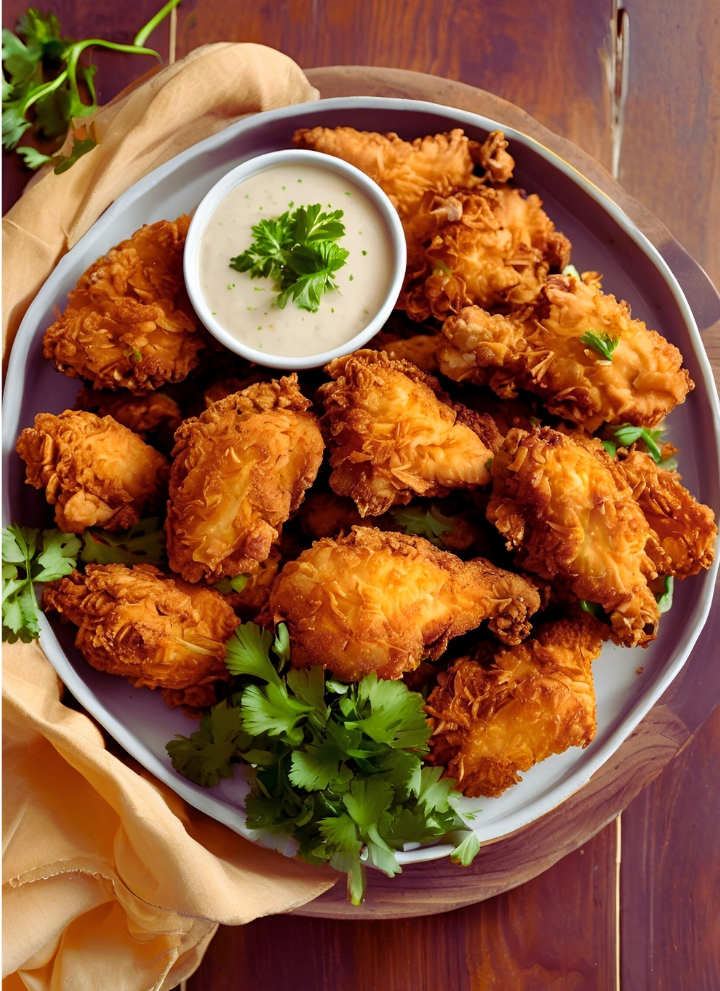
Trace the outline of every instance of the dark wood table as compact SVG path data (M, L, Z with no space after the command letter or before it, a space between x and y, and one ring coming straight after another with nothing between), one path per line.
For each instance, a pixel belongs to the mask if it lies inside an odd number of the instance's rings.
M717 766L720 755L720 709L711 714L720 678L711 672L705 679L685 678L675 700L692 735L674 760L611 824L539 876L494 898L445 914L406 919L353 922L291 916L262 919L241 928L221 927L197 973L187 983L188 991L410 991L588 991L664 989L675 991L709 991L720 987L720 853ZM400 6L373 0L288 0L256 4L210 0L182 0L174 33L165 23L150 40L164 56L174 47L179 58L197 45L219 40L253 41L277 47L303 66L358 65L402 68L453 79L500 95L595 157L634 196L660 218L689 253L720 283L720 33L717 0L688 0L681 6L649 0L628 0L625 10L609 0L555 0L541 5L528 0L480 5L469 0L412 0ZM124 7L106 0L55 0L50 5L68 35L127 42L160 4L159 0L140 0ZM106 101L147 67L141 60L110 53L97 53L99 101ZM4 210L16 199L29 174L7 163L3 181ZM24 4L11 0L3 8L3 26L12 27Z

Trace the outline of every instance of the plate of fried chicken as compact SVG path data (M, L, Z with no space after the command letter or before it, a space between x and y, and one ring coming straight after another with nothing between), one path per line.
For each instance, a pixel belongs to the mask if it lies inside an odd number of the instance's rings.
M582 176L532 139L471 113L410 101L357 97L284 108L245 119L192 148L131 187L61 261L28 310L12 351L5 401L5 518L38 527L55 526L84 540L85 565L44 588L41 646L70 690L127 751L194 805L254 840L245 806L254 778L219 774L210 788L174 767L165 746L174 735L191 736L202 714L234 697L225 646L240 622L288 637L292 670L323 669L338 693L368 677L397 682L423 696L430 737L423 761L454 780L478 840L493 841L531 822L568 798L617 750L687 661L711 607L720 491L720 422L714 381L691 310L667 264L618 207ZM190 305L183 281L182 254L190 216L211 185L247 158L292 146L342 158L378 182L399 212L407 242L407 275L392 318L370 345L319 368L281 376L229 353L207 334ZM438 842L395 845L399 864L444 856L452 846ZM152 517L164 539L164 555L142 559ZM126 557L102 556L104 547L120 546Z

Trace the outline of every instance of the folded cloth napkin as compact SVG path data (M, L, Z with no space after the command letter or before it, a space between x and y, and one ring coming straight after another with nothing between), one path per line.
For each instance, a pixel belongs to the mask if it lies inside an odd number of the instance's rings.
M339 877L329 869L317 869L256 846L188 805L134 762L121 760L106 748L103 735L87 715L61 704L62 687L38 644L15 643L3 649L4 824L4 991L163 991L174 987L197 967L218 923L241 924L260 916L287 911L315 898ZM92 123L99 146L59 177L49 171L38 178L4 219L3 338L9 342L32 298L60 258L125 188L181 151L249 113L313 99L318 96L297 65L277 51L253 44L219 44L203 47L124 93L94 116Z

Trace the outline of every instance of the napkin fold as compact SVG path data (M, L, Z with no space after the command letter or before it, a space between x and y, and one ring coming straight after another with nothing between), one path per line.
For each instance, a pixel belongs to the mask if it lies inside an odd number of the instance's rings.
M132 760L123 761L108 750L102 733L87 715L61 703L62 687L38 644L15 643L3 649L4 806L3 811L3 991L168 991L194 971L219 923L242 924L260 916L288 911L316 897L337 880L336 872L311 867L256 846L191 807ZM58 177L50 170L39 176L3 220L3 336L7 352L23 314L58 260L87 230L108 205L131 184L178 153L250 113L318 98L318 94L295 63L277 51L259 45L227 43L205 46L127 90L91 118L99 146Z

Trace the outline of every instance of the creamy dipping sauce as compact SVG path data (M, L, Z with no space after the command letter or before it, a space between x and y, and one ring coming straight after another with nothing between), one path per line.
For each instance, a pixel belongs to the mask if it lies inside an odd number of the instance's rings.
M248 346L271 356L304 357L329 351L350 341L370 323L385 301L393 276L390 236L378 211L364 191L347 179L319 165L279 165L248 178L231 190L212 214L203 233L199 249L198 270L202 294L215 319L229 333ZM345 233L337 243L349 252L345 265L333 274L337 288L323 293L317 313L301 309L290 299L283 310L274 303L278 293L272 278L251 278L248 272L239 272L229 267L230 259L247 250L255 239L251 228L263 219L275 219L288 210L320 203L323 211L342 210Z

